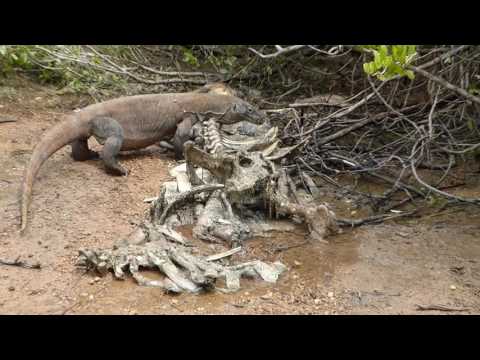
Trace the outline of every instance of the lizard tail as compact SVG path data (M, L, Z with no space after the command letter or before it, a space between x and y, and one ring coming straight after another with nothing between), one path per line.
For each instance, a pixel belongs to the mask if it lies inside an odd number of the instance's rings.
M67 120L60 123L55 126L47 132L33 150L32 156L29 164L25 170L22 186L21 211L21 234L25 231L27 224L28 212L31 200L33 185L38 172L45 161L58 150L77 139L88 136L88 128L82 125L79 121L74 118L67 118Z

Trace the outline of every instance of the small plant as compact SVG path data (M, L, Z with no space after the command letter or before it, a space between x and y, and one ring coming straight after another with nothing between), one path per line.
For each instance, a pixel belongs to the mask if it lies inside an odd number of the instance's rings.
M366 45L361 48L373 54L375 60L364 64L364 71L369 75L374 76L383 81L387 80L397 75L406 76L412 81L415 77L413 71L407 69L407 66L411 64L417 54L415 45Z
M50 45L44 46L0 45L0 75L7 76L17 71L23 71L42 83L48 83L80 93L90 92L94 89L117 88L123 87L126 81L115 74L104 71L88 64L101 65L103 60L96 54L86 53L81 46L74 46ZM124 55L126 51L127 46L98 46L105 55L118 57ZM54 53L60 53L60 56L53 56Z
M187 48L184 48L183 51L183 61L188 64L194 67L198 67L199 65L199 61L197 57L193 54L193 51Z

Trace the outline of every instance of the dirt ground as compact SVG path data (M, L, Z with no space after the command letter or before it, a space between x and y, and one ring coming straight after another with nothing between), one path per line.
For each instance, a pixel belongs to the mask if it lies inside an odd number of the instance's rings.
M77 270L75 264L79 248L110 248L114 242L130 233L144 217L148 207L142 200L156 195L162 182L169 180L168 169L174 165L173 158L155 147L121 157L121 162L132 172L126 179L107 175L99 161L73 162L66 146L45 163L36 181L30 215L30 228L24 237L19 236L19 193L22 174L34 146L44 131L60 120L61 114L83 105L85 101L71 96L59 96L52 89L21 81L12 86L0 86L0 118L14 118L17 122L0 124L0 260L20 259L42 264L41 270L0 265L0 314L452 314L436 310L418 312L417 305L427 306L440 305L459 310L455 314L480 314L480 209L454 209L429 218L387 223L347 231L330 239L330 244L304 244L304 234L276 234L273 238L251 240L243 253L235 256L238 261L253 257L268 261L280 260L290 268L275 285L254 281L242 280L242 290L236 294L166 295L159 290L139 287L132 280L114 281L111 275L101 279ZM480 188L464 190L473 195L480 196ZM300 246L281 251L296 244Z

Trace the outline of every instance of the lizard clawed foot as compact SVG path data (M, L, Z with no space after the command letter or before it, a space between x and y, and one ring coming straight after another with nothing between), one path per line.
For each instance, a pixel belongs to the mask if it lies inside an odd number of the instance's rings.
M72 158L76 161L83 161L96 160L100 159L100 155L98 152L94 151L89 151L87 152L75 152L71 154Z
M101 158L99 153L95 151L91 151L89 156L89 160L100 160Z
M113 175L118 176L128 176L129 172L128 170L119 165L115 166L109 167L106 168L107 172Z

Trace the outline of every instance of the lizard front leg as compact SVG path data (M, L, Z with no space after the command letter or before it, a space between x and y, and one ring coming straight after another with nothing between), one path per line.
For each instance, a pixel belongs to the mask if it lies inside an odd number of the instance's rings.
M184 144L188 141L192 139L193 135L192 127L195 121L192 115L188 115L181 120L177 126L177 129L172 141L174 149L176 160L183 159L185 157Z

